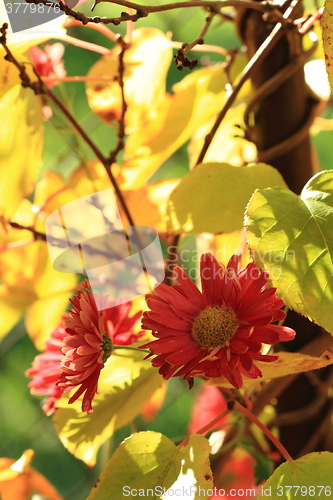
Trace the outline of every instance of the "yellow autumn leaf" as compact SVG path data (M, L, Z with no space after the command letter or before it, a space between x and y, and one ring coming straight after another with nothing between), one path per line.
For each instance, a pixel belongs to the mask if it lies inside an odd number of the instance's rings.
M246 247L245 241L246 237L244 232L245 231L241 230L230 233L214 235L214 253L218 261L222 264L226 265L231 257L235 254L241 255L240 264L241 269L246 267L251 261L249 252L245 251Z
M31 303L36 298L32 290L23 289L22 287L11 287L9 288L2 284L0 287L0 340L13 328L23 315L26 309Z
M3 221L7 220L14 214L20 203L32 190L42 163L43 137L42 103L40 97L35 95L31 89L25 88L18 84L14 86L0 98L0 115L7 118L0 122L0 219Z
M30 337L38 350L45 350L45 343L48 339L52 331L59 323L63 315L67 310L69 306L69 299L75 290L77 280L77 276L72 273L62 273L55 270L54 271L45 243L41 250L40 258L44 261L44 265L43 272L40 276L33 284L33 290L38 298L29 306L25 319L26 327Z
M127 189L123 189L122 193L129 210L133 215L134 221L136 225L153 227L158 230L166 230L164 221L168 197L172 191L179 183L179 179L169 179L148 184L136 190ZM81 197L112 187L110 181L102 164L96 161L89 161L87 165L78 167L71 175L68 185L74 197L73 199ZM119 202L117 200L118 209L125 219L125 215ZM118 168L115 168L115 174L117 174Z
M167 201L172 191L178 184L180 180L178 179L170 179L161 181L149 184L136 190L123 190L124 197L130 212L134 214L134 220L136 225L154 227L155 229L165 231L166 229L165 214L167 206Z
M333 364L333 353L329 351L325 351L320 357L314 357L300 353L280 352L272 353L280 357L277 360L272 362L265 362L255 361L255 363L262 372L262 377L251 379L243 377L243 388L246 389L258 383L272 379L289 375L295 374L326 367ZM217 386L233 388L223 377L219 378L211 378L208 380L208 384Z
M223 64L222 63L197 70L187 75L172 88L174 95L166 95L161 105L157 117L130 135L127 141L124 154L124 161L120 169L121 187L125 189L136 189L144 185L162 164L178 149L205 123L217 114L225 101L226 95L225 90L227 82ZM239 55L232 66L230 78L233 81L245 65L245 56ZM249 93L249 88L245 86L240 98L244 98Z
M48 253L46 242L42 241L34 241L30 231L7 228L7 231L0 229L0 274L2 282L0 289L0 339L12 328L25 312L27 312L26 320L27 330L38 349L43 350L45 346L45 342L54 328L59 322L69 304L68 300L76 286L77 278L76 274L66 274L57 272L53 269ZM15 221L28 226L32 224L35 215L32 211L33 205L27 200L23 200L18 210L13 217Z
M150 397L163 383L163 379L149 361L143 359L143 352L119 350L114 351L101 372L98 383L98 394L94 397L93 412L88 415L82 411L80 399L69 405L68 401L70 394L66 393L57 402L53 420L60 439L65 447L76 457L82 460L90 466L95 465L97 453L101 445L113 435L114 431L121 428L131 422L140 412Z
M85 166L81 166L74 170L69 179L68 184L75 194L76 199L93 193L107 189L112 187L110 180L103 165L99 161L90 160ZM116 177L116 169L113 165L113 172Z
M62 175L56 172L48 170L44 172L41 180L36 184L34 196L34 210L37 211L43 212L43 219L44 219L55 210L64 205L76 199L75 193L73 191L66 183Z
M14 86L22 83L21 81L18 70L14 64L10 62L5 60L2 53L0 51L0 98ZM36 79L31 65L29 59L25 56L17 52L13 52L14 57L21 63L30 63L26 65L26 70L28 74L32 79Z
M229 163L235 166L240 166L255 160L256 156L256 148L254 144L245 140L242 128L244 125L243 117L246 107L246 103L242 103L229 110L217 131L207 152L205 158L205 162L216 161ZM189 146L190 169L194 166L204 143L205 137L211 129L215 120L215 117L199 127L192 137Z
M146 127L142 128L128 138L125 149L124 162L121 168L122 188L127 189L136 189L142 186L169 156L173 154L180 146L186 142L199 127L218 112L221 108L225 98L225 81L222 65L216 65L207 68L203 68L187 76L180 82L173 87L174 95L168 96L160 110L159 116Z
M167 390L167 385L164 381L163 383L151 396L148 401L143 408L141 412L141 416L148 422L155 420L157 414L163 403L164 402Z
M127 132L132 132L145 126L145 124L155 118L165 95L166 78L172 57L172 50L170 42L163 32L155 28L140 28L133 31L131 44L124 54L124 88L127 107L126 118ZM110 81L86 81L86 91L90 107L108 123L118 119L121 115L122 103L121 93L119 84L116 80L118 73L120 49L117 45L109 54L102 57L89 71L88 77L97 77L108 78Z

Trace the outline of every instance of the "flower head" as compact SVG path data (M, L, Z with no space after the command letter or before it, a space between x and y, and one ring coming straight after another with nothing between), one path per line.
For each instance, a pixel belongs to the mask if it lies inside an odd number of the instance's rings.
M27 371L27 375L34 378L29 384L32 393L42 395L49 395L43 409L47 414L51 414L54 410L55 403L65 391L77 388L76 392L71 396L69 403L73 403L83 394L82 411L92 412L92 401L98 390L98 381L100 373L111 354L114 345L128 345L138 340L142 333L134 333L133 328L140 316L141 311L130 317L131 304L125 303L102 311L98 310L92 293L86 281L82 289L70 300L72 307L67 316L63 318L62 324L52 333L51 338L47 343L46 351L35 358L32 368Z
M151 330L157 339L141 347L150 349L151 353L147 357L156 355L152 362L166 380L173 376L183 376L192 388L194 376L209 377L225 377L235 388L241 388L243 383L242 376L254 379L262 375L260 369L254 364L254 360L270 362L279 357L261 354L262 343L269 344L292 340L296 333L288 327L269 324L285 318L285 314L280 308L284 305L283 301L275 296L276 288L267 288L268 275L260 270L253 262L244 269L239 271L239 257L233 256L226 267L220 266L212 254L204 254L201 259L200 273L202 286L202 294L181 268L174 269L179 284L171 287L162 284L156 287L155 294L147 295L147 304L150 310L143 315L142 325L144 329Z
M48 396L43 406L43 410L48 416L54 412L54 403L60 398L64 391L64 389L56 385L60 374L60 363L63 356L62 350L64 337L67 335L66 331L64 327L64 323L66 316L64 316L61 321L59 326L54 329L49 340L46 343L46 348L44 352L35 357L32 367L26 371L26 375L32 378L28 385L32 394L43 396L47 395Z

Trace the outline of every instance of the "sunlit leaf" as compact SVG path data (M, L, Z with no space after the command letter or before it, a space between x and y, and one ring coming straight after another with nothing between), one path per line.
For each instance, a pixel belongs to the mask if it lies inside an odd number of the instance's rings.
M231 257L235 254L241 255L240 264L240 268L245 268L247 264L251 262L249 252L244 251L245 246L246 247L245 243L246 236L244 230L236 231L230 233L220 234L214 235L214 249L213 251L218 261L222 264L227 265Z
M62 316L69 305L69 299L75 289L77 278L75 274L66 274L55 271L52 267L47 248L46 243L42 241L35 241L30 231L11 229L6 231L0 229L0 275L3 283L0 289L0 337L4 336L12 328L25 312L27 312L26 321L27 330L38 349L43 350L45 346L45 342L53 330L58 324ZM25 199L13 217L14 220L29 226L32 222L35 214L31 211L32 205Z
M56 405L57 409L54 416L54 422L61 441L70 452L91 466L95 465L97 452L104 442L113 435L114 430L122 427L132 421L140 412L150 397L162 383L161 377L148 360L143 360L144 353L124 350L120 350L112 354L101 373L98 385L99 394L95 396L93 403L93 413L88 415L82 412L80 399L72 405L67 404L69 398L64 396Z
M277 293L288 306L333 333L332 303L333 299L333 266L332 262L333 248L333 171L325 171L316 175L305 185L300 197L287 189L277 188L256 191L247 207L246 226L249 246L257 265L264 268L269 272L272 285L277 288Z
M123 189L122 192L126 203L133 216L136 225L148 226L153 227L159 230L165 230L165 216L167 200L171 192L180 181L177 179L170 179L149 184L137 189ZM104 167L99 162L91 161L85 166L81 166L74 170L68 182L68 190L65 194L60 194L56 201L62 200L64 196L74 196L74 199L112 187ZM50 179L49 188L53 183L53 173ZM118 210L123 213L121 205L118 201ZM119 170L116 167L115 174ZM52 201L49 205L51 207Z
M0 216L2 220L10 218L17 208L21 200L31 192L42 162L43 140L43 123L40 96L36 96L31 89L23 88L19 85L15 85L0 98L0 115L7 118L0 122L0 173L1 177L0 186Z
M178 179L171 179L167 180L149 184L137 190L123 190L124 197L130 212L134 214L135 224L140 225L153 227L158 230L165 230L165 214L167 206L167 201L172 190L178 185L179 181Z
M167 388L167 384L164 382L161 387L158 388L151 396L148 401L143 408L141 412L141 416L147 421L149 422L154 420L165 399Z
M17 287L12 287L8 288L4 285L0 285L0 340L13 328L23 315L26 309L36 297L32 290L28 290Z
M163 32L155 28L140 28L133 31L131 45L125 52L124 59L125 70L124 75L124 87L126 102L128 106L126 117L127 131L132 132L145 126L146 123L155 118L161 103L164 99L167 73L172 59L172 50L170 42ZM118 119L121 115L122 105L120 86L116 79L119 71L119 54L120 48L116 47L109 54L102 57L89 71L88 78L95 78L100 77L109 79L109 81L87 81L86 86L88 99L91 109L96 112L108 123Z
M53 329L59 324L61 318L69 306L69 299L73 294L77 281L77 275L70 273L62 273L53 269L51 262L47 254L46 244L43 247L44 256L41 252L41 257L44 257L45 264L42 275L33 283L33 289L38 298L34 302L28 309L25 320L27 330L37 349L42 350L45 348L45 343Z
M254 144L245 140L242 128L244 125L243 116L246 108L246 104L242 103L230 109L227 113L214 137L205 157L205 162L227 162L235 166L240 166L255 160L256 156L256 148ZM205 136L210 132L216 117L205 124L198 129L192 137L189 146L189 155L191 168L194 166L204 143Z
M103 165L99 162L95 161L88 161L87 165L81 166L74 170L70 177L68 182L69 186L74 192L77 198L112 187L110 180ZM115 170L115 164L111 169Z
M243 387L248 388L257 383L275 378L293 374L300 373L325 367L333 364L333 355L330 351L325 351L320 358L299 353L279 352L273 354L280 356L276 361L270 362L264 362L256 361L255 363L262 372L263 376L255 379L249 379L243 376ZM207 384L233 388L223 377L220 378L210 378Z
M40 209L38 210L43 213L43 221L50 213L69 202L74 201L77 197L69 185L68 187L62 175L56 172L47 170L43 174L42 179L36 184L34 196L34 210Z
M208 457L210 449L208 442L205 438L199 435L192 435L187 445L179 448L171 441L161 434L149 431L132 435L121 444L111 458L95 486L89 495L88 500L122 500L128 493L131 498L135 496L147 498L145 493L148 489L152 489L156 500L161 499L164 491L167 496L167 491L171 488L179 498L188 498L193 500L198 497L200 488L200 499L204 500L209 497L204 492L213 489L212 474Z
M305 64L304 69L305 79L307 84L314 93L321 99L328 101L331 95L331 90L329 84L327 80L327 74L324 61L319 59L309 61Z
M297 499L304 499L309 500L313 498L331 498L333 489L333 477L332 473L333 463L333 453L325 452L317 452L308 454L298 459L292 463L285 462L279 466L265 484L262 493L257 500L263 500L267 498L280 498L284 500Z
M243 228L243 220L245 208L254 190L261 187L278 186L285 186L285 183L278 171L269 165L261 164L255 164L244 167L235 167L225 163L204 163L199 165L185 176L177 187L172 192L169 199L167 212L168 220L168 231L176 233L197 233L206 232L217 233L224 232L229 233Z
M194 132L204 123L219 111L225 99L225 86L226 82L222 64L217 64L197 71L187 76L173 87L174 95L167 97L156 119L130 136L126 145L124 163L121 170L123 178L123 187L130 189L137 188L144 184L164 161L189 139Z
M22 83L21 82L18 69L16 67L12 62L6 61L0 52L0 98L14 86ZM21 54L13 52L13 56L14 55L20 63L30 63L29 59ZM28 64L26 67L27 72L30 77L35 78L31 64Z

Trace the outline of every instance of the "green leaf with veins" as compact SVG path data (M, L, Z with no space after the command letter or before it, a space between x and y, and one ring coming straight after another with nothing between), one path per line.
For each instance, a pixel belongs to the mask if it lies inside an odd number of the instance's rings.
M277 288L277 295L283 299L287 306L315 322L333 334L333 206L333 171L325 171L316 175L305 185L299 197L288 189L278 187L255 191L246 210L245 224L250 250L257 265L269 272L272 285Z

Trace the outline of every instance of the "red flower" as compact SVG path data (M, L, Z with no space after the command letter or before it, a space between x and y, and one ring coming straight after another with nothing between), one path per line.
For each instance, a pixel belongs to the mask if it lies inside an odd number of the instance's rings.
M47 84L50 88L57 84L57 78L63 78L66 74L63 63L62 59L64 52L64 47L61 43L57 42L52 45L46 45L43 52L39 47L35 46L30 48L30 55L35 68L36 72L42 77L54 78L54 81L48 81Z
M92 401L97 390L99 375L111 353L114 345L128 345L138 340L141 334L133 333L133 327L141 315L140 311L132 317L128 317L132 304L126 303L102 311L98 311L93 295L86 281L82 289L70 301L73 307L63 321L63 325L54 331L48 344L46 351L35 358L32 368L27 371L27 375L35 378L29 384L34 394L49 395L43 409L48 415L54 411L54 404L64 392L78 386L77 390L70 399L68 403L74 403L83 393L82 411L92 412Z
M159 367L159 373L166 379L175 376L183 376L192 388L194 376L209 377L225 377L235 388L241 388L243 383L241 375L255 379L263 374L253 362L255 360L270 362L276 360L278 356L270 356L261 354L262 343L269 344L292 340L296 333L288 327L269 324L285 318L285 314L280 308L284 305L283 301L275 296L275 288L266 288L268 275L257 268L253 262L239 272L239 260L236 255L231 258L226 268L220 265L211 254L204 254L201 259L201 270L202 294L182 269L176 267L175 272L179 284L171 287L162 284L156 287L155 294L148 294L146 299L150 311L143 314L142 328L154 331L153 335L158 339L142 346L152 351L148 356L157 355L152 361L153 366Z
M61 321L60 325L52 332L51 337L46 343L46 350L35 357L32 367L26 371L26 375L32 378L28 385L30 389L31 394L41 395L48 395L48 396L42 408L47 415L54 413L54 404L61 396L65 389L56 386L60 372L60 363L63 356L62 350L64 337L68 334L64 328L64 321L66 317L64 316Z

